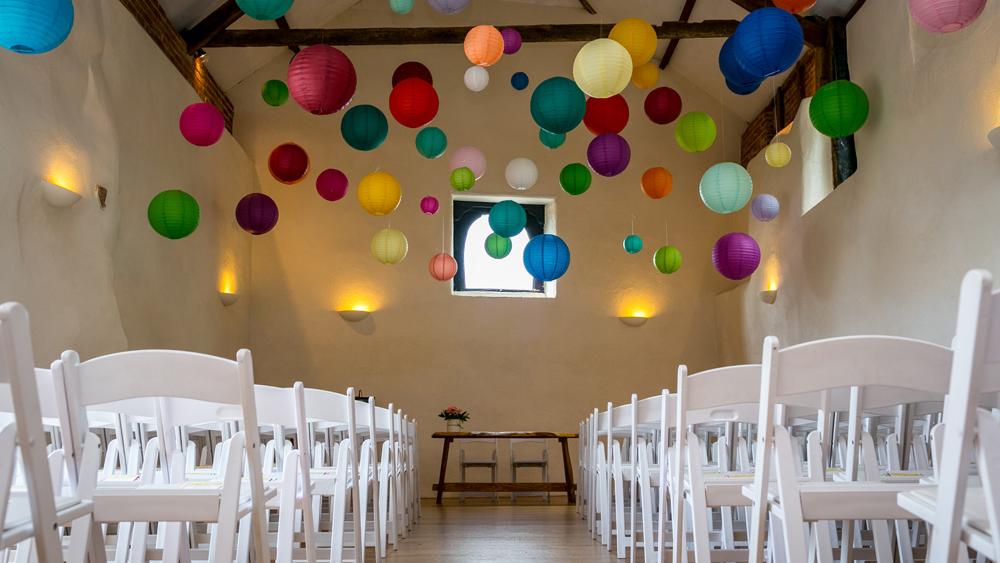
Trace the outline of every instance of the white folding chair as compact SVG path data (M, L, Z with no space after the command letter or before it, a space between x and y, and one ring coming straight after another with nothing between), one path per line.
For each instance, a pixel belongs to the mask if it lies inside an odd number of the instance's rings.
M511 473L511 480L516 483L518 478L518 470L529 469L539 469L543 483L549 483L549 462L548 441L544 439L526 439L509 439L509 466ZM547 492L527 493L515 493L511 492L511 500L516 501L517 496L540 496L545 498L548 503L551 494Z

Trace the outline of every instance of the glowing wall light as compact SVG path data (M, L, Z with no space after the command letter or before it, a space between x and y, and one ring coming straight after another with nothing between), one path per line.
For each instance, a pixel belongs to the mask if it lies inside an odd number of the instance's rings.
M235 274L231 271L223 271L220 276L219 289L218 293L223 306L227 307L232 305L238 301L239 297L237 290Z
M64 208L72 206L81 199L81 194L68 187L65 180L55 179L55 181L41 180L38 185L42 191L44 199L51 205L55 207Z

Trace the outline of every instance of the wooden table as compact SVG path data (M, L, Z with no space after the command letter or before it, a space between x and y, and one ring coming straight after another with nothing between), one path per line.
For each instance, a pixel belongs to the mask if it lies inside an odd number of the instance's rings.
M438 483L432 487L437 492L436 503L441 505L443 493L447 491L456 492L490 492L494 493L507 492L567 492L569 504L575 504L576 500L572 466L568 444L568 439L576 439L580 436L574 433L531 432L436 432L431 437L444 440L440 470ZM560 442L564 465L565 483L445 483L446 471L450 447L453 441L463 439L555 439Z

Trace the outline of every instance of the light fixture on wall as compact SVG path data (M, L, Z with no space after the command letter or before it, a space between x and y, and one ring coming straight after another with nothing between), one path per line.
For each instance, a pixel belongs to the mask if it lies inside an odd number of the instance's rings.
M766 304L771 305L775 303L778 291L775 286L772 286L768 289L759 291L758 296L761 302Z
M617 317L623 324L629 327L635 328L643 326L649 320L649 316L645 313L641 311L636 311L630 315Z
M66 187L44 180L40 180L39 187L42 191L44 199L51 205L55 207L65 208L71 206L81 199L82 195Z
M234 292L220 291L219 296L220 300L224 307L228 307L236 303L239 299L239 294Z
M348 310L342 310L337 313L346 321L352 323L357 323L363 321L371 316L371 312L363 309L352 309Z
M1000 150L1000 126L993 128L988 135L988 138L994 147Z

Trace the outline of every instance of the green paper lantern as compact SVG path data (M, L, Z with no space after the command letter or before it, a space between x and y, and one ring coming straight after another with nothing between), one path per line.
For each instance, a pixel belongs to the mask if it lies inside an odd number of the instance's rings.
M493 233L486 238L485 245L485 249L488 255L495 259L502 259L508 256L512 250L512 242L509 238Z
M283 80L273 79L264 83L261 93L263 100L269 105L275 107L279 107L286 103L289 97L289 89Z
M174 240L186 237L195 231L199 223L200 209L197 200L189 194L180 190L167 190L158 194L150 201L147 211L147 215L150 226L163 237Z
M555 149L563 145L566 139L566 134L553 133L540 128L539 137L542 144L551 149Z
M504 200L494 205L491 209L489 215L489 223L494 233L507 238L513 237L520 233L525 228L527 217L525 210L520 204L511 200Z
M589 169L584 165L580 163L573 163L564 167L560 174L560 184L565 191L571 195L580 195L587 191L591 185L592 181L592 175Z
M630 234L623 240L623 247L628 254L635 254L641 251L643 247L643 240L638 235Z
M816 129L821 133L832 138L840 138L850 136L859 130L867 120L870 108L868 97L861 87L847 80L838 80L829 83L818 89L810 102L809 113L811 121Z
M564 77L557 76L548 79L538 85L532 95L530 107L532 117L541 128L554 133L567 133L579 125L583 119L586 108L586 97L574 81Z
M469 167L461 167L452 171L450 178L451 184L454 189L458 191L468 191L475 185L476 181L474 172Z
M675 138L678 145L685 151L691 153L703 152L711 148L716 139L717 131L715 122L709 115L703 112L689 112L679 119L675 128Z
M653 263L655 267L660 273L667 274L672 274L678 271L682 264L682 256L679 250L673 246L663 246L656 251L653 257Z
M440 129L436 127L426 127L419 132L416 138L416 146L419 153L427 159L436 159L443 155L447 149L448 141L446 134Z
M723 162L712 166L704 173L699 186L699 193L704 204L713 211L720 214L728 214L741 210L748 202L752 194L753 184L751 176L743 166L732 162Z
M347 111L343 117L341 124L341 130L344 140L353 148L360 151L371 151L382 145L388 135L388 121L383 112L374 106L365 104L356 106Z

